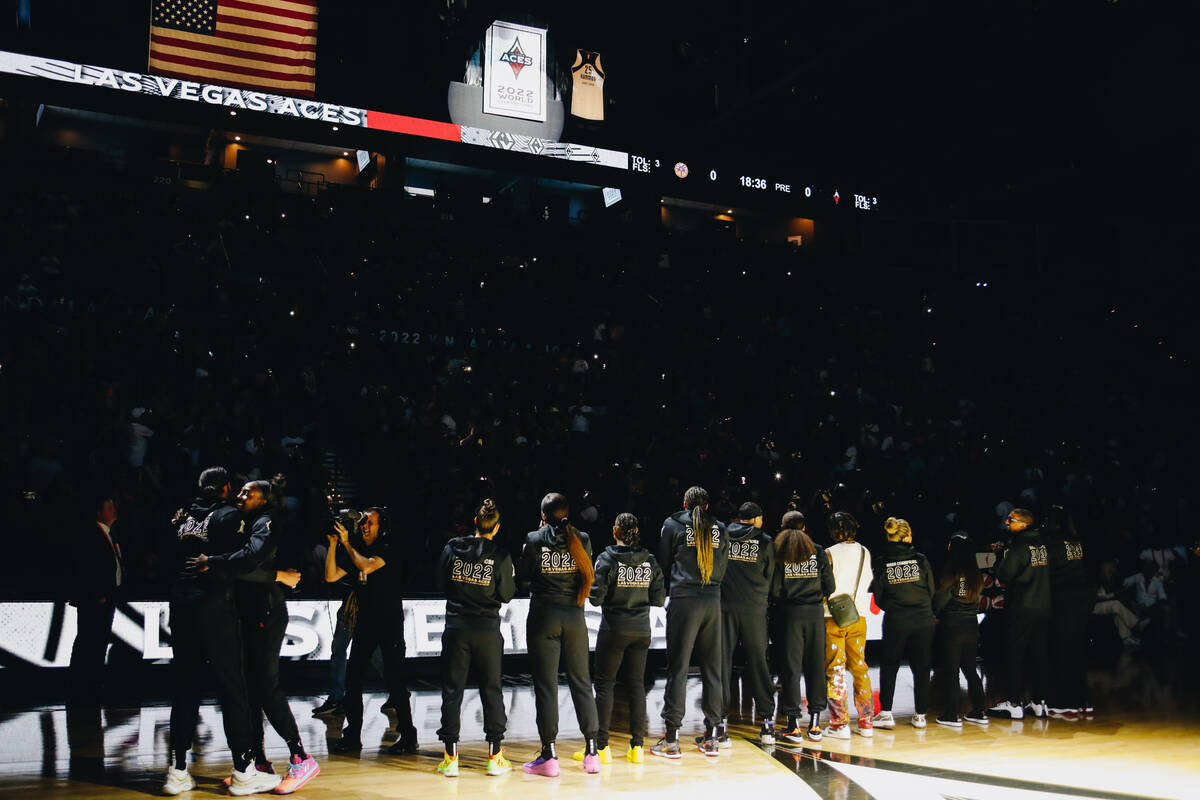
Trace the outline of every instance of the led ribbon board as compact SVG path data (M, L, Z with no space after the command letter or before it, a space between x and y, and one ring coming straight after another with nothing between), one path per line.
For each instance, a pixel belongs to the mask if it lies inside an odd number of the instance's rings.
M77 627L76 609L66 603L38 602L0 602L0 656L7 662L18 660L34 667L68 667ZM164 664L172 659L168 601L138 601L118 604L112 630L114 641L140 654L144 661ZM286 659L328 661L340 600L288 600L289 622L280 655ZM436 599L407 599L403 601L406 651L409 657L435 657L441 654L441 639L445 626L445 601ZM530 600L515 599L500 609L500 627L506 655L527 653L526 624ZM666 648L666 609L650 608L651 648L661 650ZM602 614L600 608L587 604L584 609L590 648L594 649ZM873 607L867 617L867 638L874 641L882 637L882 613Z
M328 124L343 125L461 143L624 170L629 169L629 155L624 152L497 131L268 93L95 66L0 50L0 72L85 86L102 87L146 96L218 106L232 111L262 113Z

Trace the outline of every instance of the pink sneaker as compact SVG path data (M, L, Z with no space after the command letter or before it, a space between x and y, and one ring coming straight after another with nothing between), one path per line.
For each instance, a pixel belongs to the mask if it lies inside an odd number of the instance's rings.
M523 763L523 771L528 774L539 775L547 777L558 777L560 774L560 766L557 758L546 759L539 756L536 760L529 762Z
M599 754L591 754L583 756L583 764L585 772L589 774L596 774L600 772L600 765L601 763Z
M276 794L289 794L296 791L320 772L319 765L310 754L305 760L300 760L299 756L292 756L288 774L273 791Z

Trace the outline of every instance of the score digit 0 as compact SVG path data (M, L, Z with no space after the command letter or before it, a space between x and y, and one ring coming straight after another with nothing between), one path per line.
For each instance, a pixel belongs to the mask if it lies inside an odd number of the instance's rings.
M717 174L718 176L717 170L713 169L710 172L710 181L716 181L717 179Z

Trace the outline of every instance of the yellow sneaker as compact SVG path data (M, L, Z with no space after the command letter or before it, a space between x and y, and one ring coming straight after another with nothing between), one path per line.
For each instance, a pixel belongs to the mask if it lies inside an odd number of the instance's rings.
M597 750L601 764L612 764L612 759L610 746L603 747ZM572 756L573 760L583 762L586 752L582 749L574 752Z
M628 762L637 764L644 763L644 754L642 746L630 746L626 754L626 758Z
M437 767L438 772L449 778L459 776L459 761L457 755L451 756L445 753L443 759Z
M499 752L489 757L487 767L487 775L492 776L498 776L503 775L511 771L512 767L511 763L504 755L503 748Z

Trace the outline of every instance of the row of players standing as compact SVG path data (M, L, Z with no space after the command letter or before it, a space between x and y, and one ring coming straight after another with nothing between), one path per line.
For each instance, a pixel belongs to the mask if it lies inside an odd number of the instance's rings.
M928 559L914 548L909 523L890 517L885 525L888 541L875 561L855 539L859 524L849 513L835 513L828 522L834 545L825 550L806 535L804 514L789 509L774 540L762 533L762 510L754 503L744 504L728 527L709 516L707 492L694 486L684 495L683 510L664 521L656 559L642 545L636 517L619 514L612 532L616 541L592 562L591 540L570 523L566 498L548 494L541 505L543 527L527 535L517 564L493 539L499 528L499 511L487 500L476 516L476 536L451 540L438 563L437 579L447 598L441 738L446 751L438 770L448 776L458 775L459 712L469 666L479 670L491 775L508 770L501 745L506 724L500 686L499 608L522 587L531 593L527 631L541 750L523 771L548 776L559 775L557 677L562 666L586 746L573 755L592 774L612 758L609 742L614 682L622 666L630 700L628 761L643 761L646 724L643 677L650 640L649 608L672 598L667 610L667 681L663 712L664 734L649 754L674 759L682 758L680 740L688 668L694 656L701 673L704 732L695 739L698 751L714 759L729 741L724 727L730 703L733 649L741 642L747 658L746 677L763 743L774 743L776 706L768 662L768 607L781 657L780 708L787 727L777 735L789 743L850 736L849 694L857 709L859 734L895 725L891 711L900 659L908 657L914 676L915 726L925 727L935 623L942 625L938 661L951 677L939 723L960 728L964 720L987 726L989 713L1020 718L1023 706L1045 717L1047 632L1050 624L1051 573L1060 602L1055 636L1065 660L1061 684L1072 699L1062 709L1082 711L1086 689L1080 637L1086 620L1081 546L1063 525L1043 541L1029 512L1017 508L1005 523L1013 535L995 569L1009 597L1006 651L1007 700L986 714L983 684L976 667L979 597L983 582L975 547L964 534L951 538L946 568L936 583ZM885 612L880 694L882 710L875 715L865 656L866 622L872 594ZM594 695L588 675L588 639L583 610L586 601L604 608L595 653ZM837 618L828 600L842 593L849 598L858 619ZM958 670L966 675L971 708L961 715ZM803 728L802 676L807 693L808 727ZM820 721L827 705L831 712L827 730ZM1028 684L1032 703L1020 702ZM1032 673L1025 672L1026 656L1032 656Z

